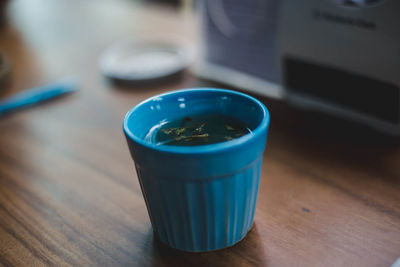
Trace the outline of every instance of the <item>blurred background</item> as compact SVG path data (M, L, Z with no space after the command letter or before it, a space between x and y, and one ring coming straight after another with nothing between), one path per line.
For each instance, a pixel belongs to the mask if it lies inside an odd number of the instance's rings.
M189 0L127 1L77 1L53 3L45 0L31 1L16 0L1 2L1 22L2 28L0 50L3 67L1 97L12 95L23 88L22 84L28 81L39 84L43 77L60 77L73 74L94 87L127 87L136 90L150 84L157 87L175 79L194 82L191 86L208 82L249 92L297 109L299 113L310 112L318 114L328 114L344 122L353 122L357 125L365 125L368 133L376 131L394 136L399 133L399 86L397 71L400 60L397 39L399 22L392 10L400 9L395 1L318 1L310 0L300 5L295 1L240 1L236 0L198 1ZM100 89L92 94L105 94ZM181 71L186 71L182 80ZM144 47L151 52L143 52Z

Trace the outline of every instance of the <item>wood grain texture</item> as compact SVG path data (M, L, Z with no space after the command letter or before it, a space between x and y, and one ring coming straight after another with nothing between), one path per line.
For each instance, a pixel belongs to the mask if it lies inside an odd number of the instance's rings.
M173 81L141 88L128 88L112 85L102 77L98 70L98 57L102 50L115 40L130 37L140 40L180 38L195 42L197 37L194 18L168 7L118 0L99 1L89 0L17 0L9 2L6 12L8 22L0 27L0 52L6 55L14 66L8 89L0 90L0 97L5 97L24 89L55 80L66 75L77 75L82 82L78 93L0 119L0 265L9 266L47 265L60 266L332 266L390 266L400 255L400 155L399 140L383 136L361 126L326 116L294 110L281 103L257 96L269 107L272 118L267 148L264 157L259 197L254 227L243 241L233 247L216 252L195 254L179 252L166 247L155 240L137 179L121 128L123 116L132 106L153 95L175 89L206 85L219 86L199 80L189 73Z

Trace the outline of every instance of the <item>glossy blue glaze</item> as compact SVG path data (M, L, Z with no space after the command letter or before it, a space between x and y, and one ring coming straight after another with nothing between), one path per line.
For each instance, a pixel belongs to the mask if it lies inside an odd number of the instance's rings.
M262 160L262 155L265 147L269 122L269 113L263 104L254 98L238 92L211 88L200 88L175 91L151 98L141 103L128 112L125 118L123 127L136 168L140 184L154 231L161 241L177 249L188 251L211 251L231 246L241 240L251 228L255 212ZM157 124L203 113L218 113L232 116L246 122L254 132L237 139L221 143L199 146L157 146L146 136Z

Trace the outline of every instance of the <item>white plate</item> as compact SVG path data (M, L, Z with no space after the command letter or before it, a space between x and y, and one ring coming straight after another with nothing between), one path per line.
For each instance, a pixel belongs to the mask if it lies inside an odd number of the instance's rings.
M100 68L103 74L110 78L127 81L146 81L158 79L174 75L182 71L190 65L193 61L193 57L190 49L182 48L172 44L154 43L139 43L131 41L127 41L117 43L105 50L100 59Z

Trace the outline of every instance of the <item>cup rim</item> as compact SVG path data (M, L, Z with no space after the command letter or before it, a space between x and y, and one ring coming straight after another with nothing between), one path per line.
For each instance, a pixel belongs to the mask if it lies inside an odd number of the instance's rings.
M236 149L245 144L250 140L262 134L269 127L270 119L269 112L265 105L255 98L243 93L231 90L205 87L198 88L194 88L175 90L153 96L143 101L136 105L126 113L123 123L123 129L126 135L134 142L146 148L161 152L175 154L205 154L223 152ZM137 109L141 106L155 99L176 94L176 95L191 92L221 92L232 95L237 95L249 99L261 108L263 117L262 120L254 130L252 135L248 134L238 138L228 141L206 145L190 146L182 146L158 145L146 142L141 138L133 134L131 130L129 129L128 124L129 119L135 111Z

